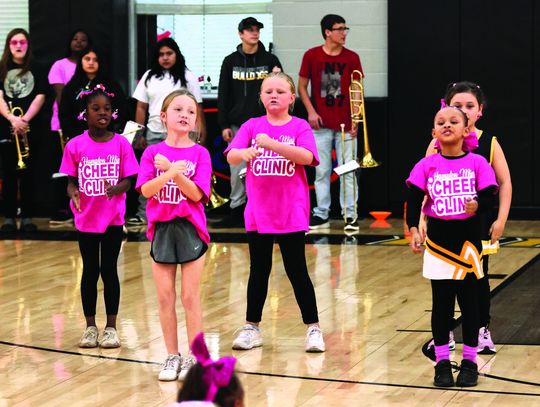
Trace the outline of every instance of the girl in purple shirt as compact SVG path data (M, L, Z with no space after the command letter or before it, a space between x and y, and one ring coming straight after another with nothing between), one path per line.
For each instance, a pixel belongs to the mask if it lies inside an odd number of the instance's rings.
M176 294L175 283L178 264L181 264L181 298L185 313L188 343L192 343L198 333L202 331L202 312L200 295L201 277L205 261L205 254L209 241L203 204L207 201L210 194L211 165L210 156L207 150L189 138L189 133L195 128L197 116L197 101L189 91L182 89L170 93L163 101L160 117L167 130L167 137L164 141L147 147L141 159L140 168L136 188L148 200L146 209L148 222L147 236L151 241L152 270L157 290L161 326L168 355L158 378L163 381L172 381L177 379L180 373L182 379L189 369L196 361L191 353L184 357L180 357L177 333Z
M308 352L325 352L325 346L319 322L314 288L308 273L305 257L305 234L308 230L310 205L308 186L304 166L308 165L315 166L319 164L315 141L311 128L306 121L290 115L295 99L295 84L288 75L280 72L270 74L261 84L261 100L268 115L248 120L240 129L225 152L230 165L237 165L242 161L247 161L246 190L248 198L244 216L250 251L250 275L248 284L246 321L233 342L233 349L247 350L263 345L259 325L268 288L268 282L271 270L273 246L276 239L280 247L287 275L293 287L296 299L301 311L303 321L308 327L304 348Z
M79 116L88 123L88 131L72 139L66 144L60 169L61 173L68 175L68 194L71 200L70 205L73 212L83 264L83 272L81 280L81 295L87 327L79 342L79 347L90 348L99 346L103 348L115 348L120 346L120 341L116 331L116 324L120 295L120 287L117 271L117 262L122 240L125 209L126 192L131 186L131 177L137 174L138 166L132 147L124 137L107 130L113 116L111 101L112 94L107 91L103 85L97 85L94 89L85 93L83 101L86 108ZM103 281L107 322L100 341L95 319L97 295L97 284L100 274Z
M436 360L434 385L440 387L467 387L476 386L478 375L476 360L479 324L477 291L479 282L484 277L482 265L482 230L478 214L489 209L497 189L497 184L493 170L484 157L469 152L478 145L477 135L469 132L468 119L465 113L456 107L443 107L435 116L433 135L440 144L440 153L423 158L413 169L407 181L409 196L407 203L407 221L411 234L411 248L414 253L421 253L424 238L418 229L420 211L423 199L428 197L421 211L427 216L428 232L425 245L423 276L431 280L432 294L432 331L434 340ZM449 340L454 304L456 297L462 313L463 339L463 358L456 382L454 382L450 360Z

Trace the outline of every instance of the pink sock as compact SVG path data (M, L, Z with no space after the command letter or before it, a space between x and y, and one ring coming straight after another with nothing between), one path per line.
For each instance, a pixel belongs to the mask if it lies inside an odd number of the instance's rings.
M449 360L450 358L450 354L449 345L447 342L447 344L439 346L435 346L435 350L436 362L437 363L442 360Z
M476 361L477 355L477 347L472 347L464 344L463 347L463 359L465 360L469 360L476 364L478 362Z

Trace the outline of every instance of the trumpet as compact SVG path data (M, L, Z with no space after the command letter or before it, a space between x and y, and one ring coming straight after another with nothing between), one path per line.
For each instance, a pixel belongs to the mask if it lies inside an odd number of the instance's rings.
M217 182L215 174L212 174L212 179L210 195L209 199L207 204L210 209L215 209L225 204L230 200L228 199L223 197L218 194L215 189L215 185Z
M64 151L65 147L65 146L69 140L69 138L63 134L63 133L62 129L58 129L59 139L62 153Z
M26 169L27 165L25 162L30 156L30 151L28 139L29 126L23 133L19 133L12 128L12 134L14 138L16 146L18 162L17 163L17 169L22 170ZM9 102L10 113L17 117L21 117L25 114L21 107L12 107L12 103Z
M349 88L351 118L353 127L358 127L359 123L362 123L363 127L363 136L364 148L362 160L358 163L361 168L373 168L381 165L372 156L369 144L366 119L365 112L364 93L363 76L362 72L358 70L354 70L351 74L351 82Z

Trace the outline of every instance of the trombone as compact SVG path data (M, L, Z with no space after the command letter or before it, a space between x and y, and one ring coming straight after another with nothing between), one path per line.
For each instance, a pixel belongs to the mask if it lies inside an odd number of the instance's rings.
M352 172L353 180L354 216L357 216L357 189L356 170L359 168L373 168L381 165L372 156L369 144L365 112L364 93L363 76L362 72L358 70L354 70L351 74L351 82L349 86L349 93L352 127L358 130L360 122L362 123L364 150L362 160L358 160L356 149L356 140L352 138L345 140L345 124L341 124L342 165L334 170L341 176ZM347 218L347 192L346 183L344 179L343 186L343 199L344 203L343 208L345 222ZM346 161L345 152L345 141L350 141L353 143L351 149L351 157L349 161Z
M30 150L28 140L28 136L29 128L28 126L24 132L20 134L13 129L12 130L12 134L15 140L18 161L17 164L17 169L22 170L26 169L27 165L25 162L30 156ZM24 114L24 110L20 107L12 107L11 100L9 103L10 113L15 116L22 117Z
M364 93L363 76L362 72L358 70L354 70L351 74L351 82L349 88L351 118L353 127L358 127L359 123L362 123L363 127L363 136L364 148L362 160L359 163L360 168L372 168L377 167L381 164L375 160L372 156L369 144L366 119L365 112ZM353 154L355 158L357 157Z

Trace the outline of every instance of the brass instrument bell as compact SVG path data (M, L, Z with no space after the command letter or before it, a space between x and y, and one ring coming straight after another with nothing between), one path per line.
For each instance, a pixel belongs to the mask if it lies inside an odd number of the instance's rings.
M30 154L30 150L29 146L28 137L29 127L23 133L19 134L12 128L12 133L16 145L17 157L17 169L22 170L26 169L27 165L25 161L29 158ZM9 103L10 113L17 117L21 117L25 114L21 107L12 107L11 101Z
M216 192L215 187L217 180L215 175L213 172L212 176L211 187L211 191L209 199L207 206L211 209L215 209L225 204L230 200L221 196Z

